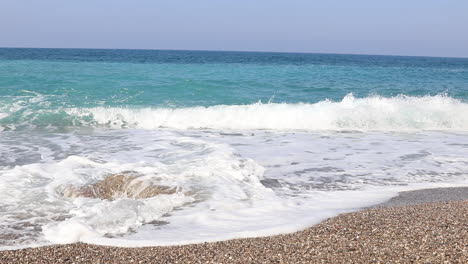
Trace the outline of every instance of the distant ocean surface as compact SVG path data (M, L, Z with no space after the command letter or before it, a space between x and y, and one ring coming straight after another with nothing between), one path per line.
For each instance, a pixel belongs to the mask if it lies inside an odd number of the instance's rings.
M102 245L139 246L182 244L293 232L317 223L326 218L384 201L400 191L420 188L468 185L468 59L445 58L318 54L239 52L138 50L49 49L20 49L0 48L0 249L82 241ZM156 187L163 191L157 195L147 195Z

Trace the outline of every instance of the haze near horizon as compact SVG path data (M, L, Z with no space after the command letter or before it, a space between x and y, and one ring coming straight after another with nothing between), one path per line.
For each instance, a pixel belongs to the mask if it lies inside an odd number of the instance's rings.
M468 2L460 0L439 1L435 0L393 1L385 3L366 0L348 2L334 0L323 3L302 0L286 1L273 0L245 1L226 1L204 0L194 2L178 0L169 2L144 0L136 2L117 0L66 2L57 0L29 1L18 1L4 0L0 5L0 47L77 48L169 49L184 50L215 50L297 52L398 55L456 57L468 57L468 19L465 15L468 10Z

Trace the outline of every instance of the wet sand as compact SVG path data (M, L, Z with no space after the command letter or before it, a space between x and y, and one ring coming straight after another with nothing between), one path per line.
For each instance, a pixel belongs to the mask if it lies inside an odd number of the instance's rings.
M357 212L345 214L324 221L318 225L296 233L267 237L242 239L182 246L133 248L121 248L90 245L81 243L0 252L0 263L468 263L468 187L421 190L403 193L386 203Z

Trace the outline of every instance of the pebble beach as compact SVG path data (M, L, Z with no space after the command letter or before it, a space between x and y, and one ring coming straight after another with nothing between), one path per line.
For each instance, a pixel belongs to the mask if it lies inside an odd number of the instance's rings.
M125 49L41 48L0 48L0 263L317 263L466 262L466 206L468 187L468 58L309 53L298 52L230 51L224 44L222 50Z
M267 237L240 239L210 243L164 247L124 248L101 246L79 243L6 251L0 252L0 263L468 263L468 188L447 188L406 192L382 205L328 219L317 225L296 233Z

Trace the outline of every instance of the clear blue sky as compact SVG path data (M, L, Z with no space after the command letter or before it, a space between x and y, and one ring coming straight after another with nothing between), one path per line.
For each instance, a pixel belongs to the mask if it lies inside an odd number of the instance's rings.
M124 0L0 0L0 47L126 48L267 51L408 55L468 57L468 0L281 0Z

